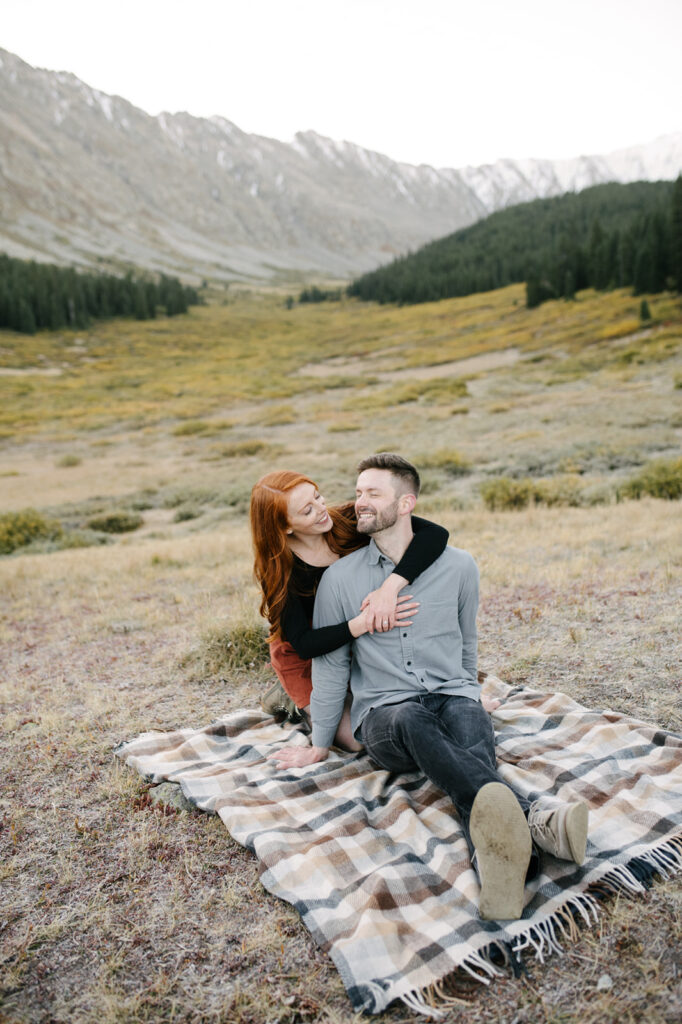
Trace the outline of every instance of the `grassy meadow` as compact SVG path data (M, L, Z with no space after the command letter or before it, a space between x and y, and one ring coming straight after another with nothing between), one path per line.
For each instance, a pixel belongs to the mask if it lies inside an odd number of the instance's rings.
M0 817L0 1022L225 1022L231 1024L342 1024L355 1019L334 967L312 941L293 910L263 890L254 858L232 840L219 820L195 812L178 814L150 805L147 784L113 760L114 745L145 730L203 725L231 709L255 704L273 679L253 632L258 620L247 520L250 487L269 468L295 468L312 475L330 502L351 497L357 458L381 448L401 451L424 471L420 511L449 527L452 543L472 551L481 569L480 667L511 682L564 691L594 707L609 707L682 733L680 614L682 529L679 500L665 500L682 482L682 306L669 295L647 297L653 320L640 322L639 301L622 290L526 309L522 286L418 307L390 308L349 301L285 308L283 295L244 293L171 319L102 322L85 331L23 336L0 331L0 549L0 626L2 707ZM574 946L542 966L527 958L527 975L482 986L460 979L452 987L460 1003L446 1021L578 1024L682 1021L682 886L673 878L636 900L614 899ZM18 515L29 508L45 527L17 542ZM393 1024L417 1019L400 1003L381 1016Z

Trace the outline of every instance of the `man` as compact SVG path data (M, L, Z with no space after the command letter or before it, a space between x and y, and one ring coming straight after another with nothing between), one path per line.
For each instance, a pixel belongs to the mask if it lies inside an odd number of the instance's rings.
M353 698L350 725L372 760L391 773L419 770L450 797L459 815L481 886L479 913L485 919L514 919L522 916L524 887L533 852L537 871L535 845L559 857L583 863L587 836L587 807L582 801L544 808L516 794L497 773L492 722L480 702L480 686L477 679L477 644L478 570L470 554L449 546L436 562L410 586L421 607L412 624L364 636L313 662L312 747L284 748L272 757L288 767L311 764L326 758L343 711L349 677ZM404 553L412 537L411 516L421 486L416 468L397 454L383 453L366 458L359 464L356 497L357 531L371 536L370 545L338 561L325 572L317 592L313 624L316 628L353 617L366 594L380 586Z

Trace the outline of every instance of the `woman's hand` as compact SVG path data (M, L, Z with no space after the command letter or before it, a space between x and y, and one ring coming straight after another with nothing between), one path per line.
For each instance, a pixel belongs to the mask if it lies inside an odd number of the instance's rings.
M353 619L349 620L348 625L352 636L356 638L366 633L373 633L375 630L381 632L387 631L392 628L388 623L391 620L386 620L386 626L383 619L381 628L375 627L375 617L368 603L366 609ZM394 625L408 626L412 624L414 615L418 612L419 602L413 600L411 594L398 597L394 618ZM364 604L369 601L370 594L362 603Z
M312 746L286 746L268 755L267 759L277 762L278 766L290 768L305 766L325 760L329 754L329 749Z
M397 624L410 625L412 621L411 617L418 610L418 602L414 601L410 595L403 595L398 598L398 593L406 582L402 577L392 574L384 582L381 587L367 595L361 604L361 615L364 615L366 627L363 632L383 632L394 628Z
M392 573L386 579L381 586L366 596L361 605L361 610L365 612L369 626L368 631L372 633L375 631L382 632L393 628L396 623L396 614L399 591L405 586L407 581L402 577Z

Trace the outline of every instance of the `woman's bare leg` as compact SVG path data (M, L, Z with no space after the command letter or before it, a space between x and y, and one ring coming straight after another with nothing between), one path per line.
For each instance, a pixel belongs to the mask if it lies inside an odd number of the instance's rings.
M349 752L357 752L364 749L363 745L356 740L352 732L350 717L350 709L352 701L352 697L349 693L346 699L343 714L336 732L333 745ZM310 717L310 705L301 710L304 710Z
M349 693L345 701L344 711L336 733L334 743L338 746L350 752L357 752L364 749L363 745L356 740L352 733L350 717L350 709L352 702L352 697Z

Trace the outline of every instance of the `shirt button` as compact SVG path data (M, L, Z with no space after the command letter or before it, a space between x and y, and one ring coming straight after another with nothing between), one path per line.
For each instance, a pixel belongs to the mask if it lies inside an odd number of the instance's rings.
M406 638L408 634L405 632L402 634L403 638Z
M408 660L406 663L408 667L409 666L413 663L412 662Z

